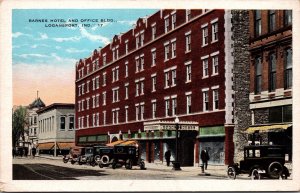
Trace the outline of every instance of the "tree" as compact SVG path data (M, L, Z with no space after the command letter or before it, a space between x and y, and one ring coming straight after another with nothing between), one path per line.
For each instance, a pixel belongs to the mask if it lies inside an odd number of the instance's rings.
M24 139L23 140L24 142L25 138L25 130L27 126L28 128L27 111L26 107L20 106L13 112L12 123L12 143L14 148L17 144L20 138ZM24 143L23 144L24 146Z

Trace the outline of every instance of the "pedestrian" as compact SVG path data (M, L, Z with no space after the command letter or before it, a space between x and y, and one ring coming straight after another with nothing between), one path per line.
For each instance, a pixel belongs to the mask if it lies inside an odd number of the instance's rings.
M165 157L167 164L168 167L170 164L170 160L171 154L170 150L167 150L165 153Z
M16 151L14 147L12 150L13 157L14 159L16 155Z
M24 153L25 153L25 157L27 157L28 153L28 148L25 148Z
M34 146L31 151L32 151L32 153L33 159L35 157L36 153L36 148Z
M201 152L201 156L200 154L203 166L203 169L207 170L208 161L209 159L209 155L207 150L202 150Z

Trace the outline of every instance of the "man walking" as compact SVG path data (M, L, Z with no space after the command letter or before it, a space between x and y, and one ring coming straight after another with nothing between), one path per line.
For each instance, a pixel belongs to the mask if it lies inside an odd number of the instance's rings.
M171 154L170 150L167 150L165 153L165 157L167 164L168 167L170 164L170 160Z
M203 166L203 169L207 170L207 168L209 157L207 150L202 150L201 152L201 156L200 154Z

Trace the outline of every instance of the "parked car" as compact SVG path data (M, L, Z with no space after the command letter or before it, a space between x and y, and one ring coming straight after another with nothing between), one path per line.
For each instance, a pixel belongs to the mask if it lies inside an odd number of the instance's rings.
M248 173L251 179L260 179L266 177L266 178L277 179L281 178L286 180L290 175L288 168L285 166L285 146L275 145L260 145L256 146L248 146L244 147L244 160L240 161L240 164L236 163L232 165L228 165L227 174L230 179L235 179L238 174L244 173Z
M86 147L82 149L81 153L82 154L78 156L78 160L77 160L79 165L85 164L89 164L93 166L97 165L96 164L95 160L94 159L94 147Z
M69 154L63 156L63 162L66 163L70 161L72 163L70 164L74 164L78 161L78 157L81 156L83 151L84 147L73 146L75 147L71 147L69 153Z
M113 153L113 147L103 146L94 146L94 159L96 164L98 164L100 168L106 167L110 165L112 163Z

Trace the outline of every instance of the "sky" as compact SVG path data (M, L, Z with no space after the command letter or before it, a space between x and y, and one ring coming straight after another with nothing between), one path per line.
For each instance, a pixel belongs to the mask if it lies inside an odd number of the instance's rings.
M13 90L13 105L28 105L36 99L38 90L38 95L44 102L47 106L53 103L74 103L75 99L75 64L81 58L89 57L94 49L105 46L110 42L114 35L126 32L133 27L138 18L151 15L158 10L126 9L92 9L86 10L72 9L14 9L12 16L12 56ZM74 26L57 26L66 24Z

